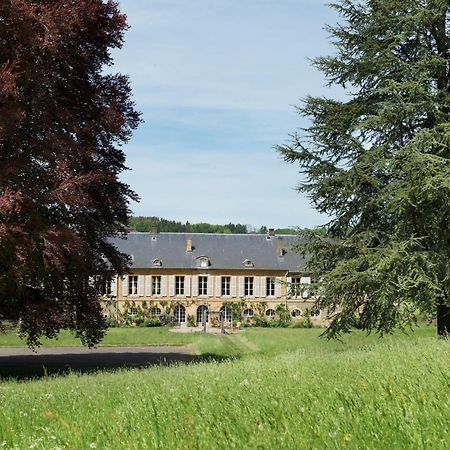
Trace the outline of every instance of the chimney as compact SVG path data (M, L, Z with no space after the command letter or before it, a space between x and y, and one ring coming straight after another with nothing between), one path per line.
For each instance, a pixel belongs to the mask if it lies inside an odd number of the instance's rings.
M192 240L191 238L187 238L186 245L186 251L188 252L192 252L193 249L192 244Z
M283 243L283 239L282 237L278 237L277 242L277 253L278 257L283 257L284 255Z
M158 234L158 230L156 226L152 226L154 227L151 227L150 234L154 236L156 236Z
M275 229L273 228L269 228L268 231L268 235L271 236L275 236Z

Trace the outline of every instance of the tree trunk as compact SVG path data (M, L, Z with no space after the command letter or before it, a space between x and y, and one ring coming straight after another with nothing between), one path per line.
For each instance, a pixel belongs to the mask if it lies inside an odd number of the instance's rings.
M446 304L439 304L437 310L437 332L439 336L446 336L450 334L450 306Z

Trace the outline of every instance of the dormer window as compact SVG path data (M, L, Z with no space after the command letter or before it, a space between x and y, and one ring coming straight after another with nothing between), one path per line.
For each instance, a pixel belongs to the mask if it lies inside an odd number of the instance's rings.
M244 266L248 268L250 268L254 267L254 263L251 260L247 259L243 261Z
M155 259L152 261L152 265L156 267L158 267L162 266L162 261L159 259Z
M198 257L197 258L197 267L200 268L208 268L210 265L210 261L208 257L206 256L200 256Z

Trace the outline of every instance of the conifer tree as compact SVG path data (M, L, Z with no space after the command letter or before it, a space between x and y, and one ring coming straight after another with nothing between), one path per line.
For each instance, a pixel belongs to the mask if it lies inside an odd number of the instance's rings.
M413 324L419 312L437 319L438 335L450 333L450 80L450 2L445 0L340 0L331 5L341 15L342 23L329 28L336 52L334 56L317 58L314 63L326 76L330 84L345 87L347 95L343 101L309 96L298 109L299 114L310 120L310 126L292 135L287 145L280 145L278 149L286 161L299 164L302 180L297 189L308 195L317 210L330 216L325 238L308 234L311 239L299 249L310 254L309 269L319 275L316 290L318 297L317 306L330 310L332 320L326 335L333 337L350 330L357 314L362 328L383 333Z

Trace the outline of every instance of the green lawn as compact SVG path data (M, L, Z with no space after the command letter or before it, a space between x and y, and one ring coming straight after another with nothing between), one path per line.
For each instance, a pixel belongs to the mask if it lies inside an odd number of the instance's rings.
M434 328L423 327L409 337L399 333L382 339L357 333L345 339L345 344L317 339L320 329L250 329L233 336L211 336L175 335L174 339L194 339L199 352L240 357L222 362L208 362L184 366L157 367L87 375L70 375L26 382L8 381L0 383L0 400L3 407L0 411L0 446L7 448L91 448L134 449L152 448L169 449L246 448L251 449L318 448L448 449L450 440L450 343L434 338ZM156 343L156 333L152 335L152 342ZM155 329L142 329L154 333Z
M100 346L153 345L184 345L192 343L196 340L191 334L175 333L169 331L169 328L163 327L156 327L152 328L142 327L131 327L129 328L110 328ZM70 331L62 330L59 335L57 340L42 339L42 347L65 346L80 346L80 340L75 338ZM13 332L9 332L4 334L0 334L0 346L25 347L26 343L18 337L17 333Z

